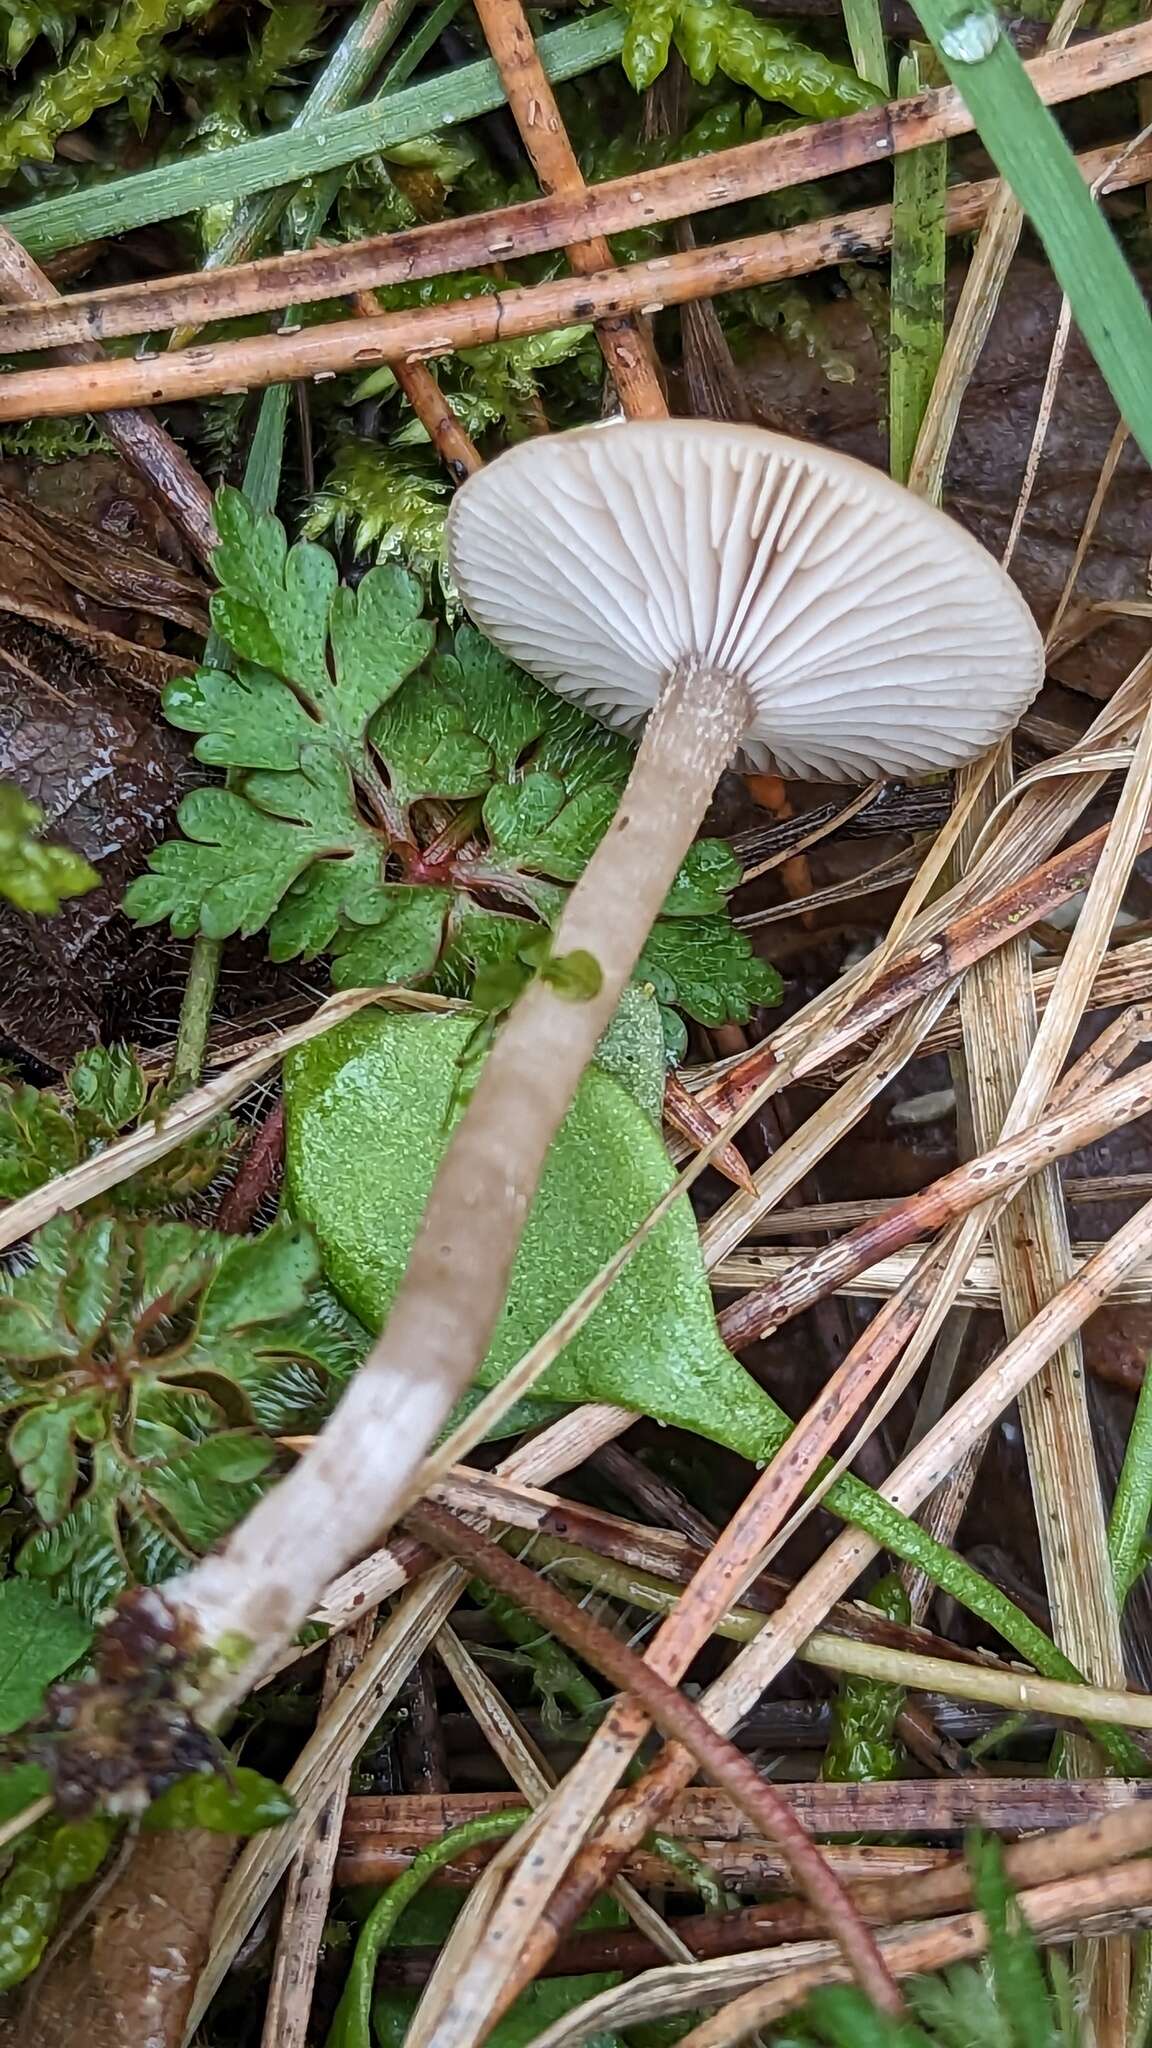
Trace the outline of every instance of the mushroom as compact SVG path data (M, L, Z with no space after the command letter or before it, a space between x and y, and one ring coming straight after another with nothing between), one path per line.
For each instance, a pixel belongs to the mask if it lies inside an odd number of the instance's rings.
M208 1685L217 1711L237 1696L334 1578L404 1511L425 1452L486 1355L548 1148L623 991L722 770L738 750L789 775L853 778L955 766L1006 734L1042 679L1042 643L1023 601L994 561L959 527L877 472L844 456L744 426L660 420L529 440L472 476L449 515L450 566L470 614L497 646L554 689L643 737L619 810L570 897L553 939L551 964L528 986L500 1031L445 1154L387 1324L316 1444L216 1553L163 1591L193 1642L232 1646Z

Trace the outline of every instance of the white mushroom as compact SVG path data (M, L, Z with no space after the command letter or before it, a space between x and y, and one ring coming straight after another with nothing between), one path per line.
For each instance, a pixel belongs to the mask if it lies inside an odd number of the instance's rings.
M597 972L578 978L579 996L539 976L503 1025L445 1155L387 1324L314 1448L214 1554L164 1593L206 1645L232 1645L229 1669L217 1668L216 1707L235 1697L333 1579L401 1513L425 1452L486 1355L548 1148L626 984L722 770L741 746L756 760L768 753L786 774L858 777L955 765L1007 732L1040 684L1041 642L1022 600L997 566L963 530L879 474L845 457L753 429L689 422L653 422L530 440L478 473L461 489L450 518L451 566L470 613L499 646L534 674L616 724L646 728L617 814L571 895L553 938L553 959L591 953Z
M463 601L478 627L530 673L614 726L636 732L678 673L694 671L691 697L702 710L742 687L747 700L740 740L746 758L788 776L852 780L950 767L981 752L1011 728L1043 678L1041 638L1018 591L971 535L879 472L847 456L758 429L700 421L635 423L609 435L593 429L526 441L474 476L457 496L448 521L450 562Z

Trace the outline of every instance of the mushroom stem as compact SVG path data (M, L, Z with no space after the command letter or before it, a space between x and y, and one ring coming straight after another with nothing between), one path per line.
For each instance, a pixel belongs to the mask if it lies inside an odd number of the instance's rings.
M565 997L539 978L524 992L498 1035L441 1165L386 1326L318 1439L290 1474L252 1510L220 1550L164 1589L167 1604L193 1625L204 1647L230 1647L229 1670L216 1673L207 1710L217 1714L243 1694L267 1660L306 1618L325 1586L378 1539L410 1502L421 1459L482 1363L501 1313L517 1249L551 1144L631 974L721 774L747 729L752 709L743 683L698 661L685 661L672 673L651 715L618 812L574 890L554 936L553 957L586 950L599 963L600 987L588 999Z

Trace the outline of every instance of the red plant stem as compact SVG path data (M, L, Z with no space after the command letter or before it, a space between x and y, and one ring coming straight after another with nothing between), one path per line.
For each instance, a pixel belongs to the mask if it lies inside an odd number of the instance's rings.
M231 1234L242 1235L248 1231L262 1203L278 1184L283 1162L284 1134L284 1105L282 1097L272 1109L248 1147L235 1181L222 1198L216 1217L216 1229Z
M633 1694L662 1733L690 1750L700 1767L740 1805L786 1855L796 1883L841 1947L854 1975L868 1996L883 2012L900 2013L904 2005L876 1944L846 1891L776 1788L672 1686L600 1624L549 1583L442 1508L424 1503L407 1518L414 1532L448 1555L465 1560L469 1569L509 1597L621 1689Z

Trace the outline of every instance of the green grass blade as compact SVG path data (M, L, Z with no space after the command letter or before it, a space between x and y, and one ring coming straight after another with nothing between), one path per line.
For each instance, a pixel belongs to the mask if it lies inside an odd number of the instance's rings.
M883 29L879 0L843 0L844 23L854 67L859 75L887 95L890 91L890 77L888 55Z
M1043 242L1051 267L1070 303L1075 320L1145 458L1152 460L1152 321L1139 288L1051 113L1042 105L994 9L981 0L965 8L954 0L917 0L919 16L950 77L967 103L982 142Z
M890 308L889 405L889 454L891 475L899 481L906 482L943 349L945 305L947 143L940 142L897 157L894 167ZM902 97L936 82L931 53L914 47L900 65L898 91Z
M1152 1368L1146 1367L1117 1485L1109 1523L1108 1542L1118 1605L1122 1609L1145 1564L1144 1549L1152 1507Z
M438 129L470 120L503 104L504 96L495 64L485 58L322 120L315 128L287 131L142 172L100 187L27 206L2 217L5 224L35 258L93 239L110 237L144 225L304 179ZM622 14L605 11L541 36L538 47L547 74L554 82L577 76L619 55L627 26Z
M336 47L311 87L307 99L290 125L295 132L313 130L322 120L355 104L367 89L376 70L407 21L415 0L392 0L385 10L374 0L369 0ZM202 265L205 270L227 267L253 256L268 239L292 197L293 186L256 194L240 206Z

